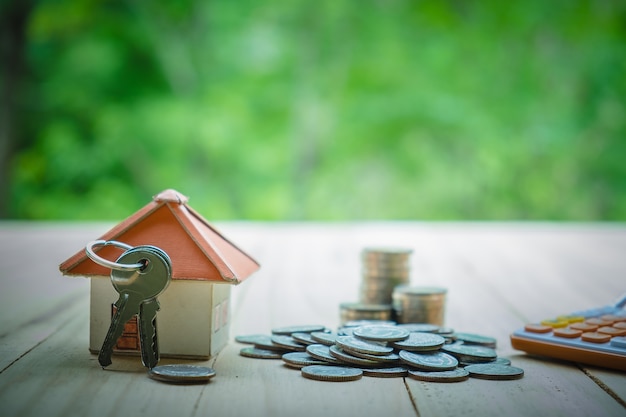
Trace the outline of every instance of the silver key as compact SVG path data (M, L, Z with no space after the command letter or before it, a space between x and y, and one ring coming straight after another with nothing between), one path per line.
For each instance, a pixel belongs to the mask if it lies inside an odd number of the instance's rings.
M111 358L113 348L123 331L125 323L137 313L140 333L140 342L143 364L150 369L157 365L159 357L156 330L156 313L159 309L159 304L156 298L167 288L171 278L171 262L167 254L159 248L145 245L132 248L123 253L116 262L120 264L133 264L140 263L144 264L143 269L126 271L114 269L111 273L111 280L115 289L120 295L115 304L117 308L99 354L98 359L101 366L106 367L112 363Z

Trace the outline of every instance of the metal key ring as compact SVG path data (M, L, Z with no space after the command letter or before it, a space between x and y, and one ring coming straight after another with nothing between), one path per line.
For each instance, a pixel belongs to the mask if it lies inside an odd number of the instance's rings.
M86 245L85 250L87 255L91 260L100 265L112 269L122 271L131 271L140 270L145 267L145 263L125 264L118 263L102 258L96 254L93 249L96 246L113 246L121 249L128 250L132 249L134 247L121 242L115 241L96 240L91 242Z

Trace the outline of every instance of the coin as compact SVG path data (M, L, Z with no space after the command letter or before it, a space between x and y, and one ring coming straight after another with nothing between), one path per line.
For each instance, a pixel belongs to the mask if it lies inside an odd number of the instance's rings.
M420 370L431 371L442 371L455 369L458 365L458 360L454 357L441 351L418 353L401 350L399 353L400 360L409 365Z
M282 355L282 359L287 365L292 367L301 368L305 366L314 365L322 365L327 364L327 362L321 361L311 356L305 352L290 352Z
M445 342L445 338L439 335L431 333L426 333L412 332L406 340L391 343L392 346L398 349L410 351L427 351L438 350Z
M330 350L329 346L324 345L320 344L314 344L306 347L306 353L315 358L329 363L336 364L340 364L343 363L330 354Z
M492 337L475 334L469 333L455 333L456 338L458 341L462 341L466 344L479 345L494 348L496 347L497 341L496 339Z
M397 324L393 321L389 320L370 320L364 319L362 320L353 320L345 323L342 327L346 328L347 327L355 327L353 328L369 325L395 326Z
M465 370L469 372L470 376L481 379L498 380L513 380L522 378L524 374L523 369L508 365L504 365L488 363L476 364L466 366Z
M374 361L380 364L380 365L385 364L395 364L399 362L399 355L396 353L391 353L387 355L373 355L356 351L353 351L349 349L343 349L346 353L360 358L369 360Z
M263 334L252 334L250 335L240 335L235 337L235 341L241 343L248 344L267 343L271 343L270 340L270 336Z
M354 356L349 354L336 345L329 347L329 353L334 357L340 361L345 363L352 364L365 367L379 367L380 363L379 362Z
M511 365L511 361L510 360L506 358L499 357L494 360L489 362L481 362L483 363L494 364L507 365ZM463 367L475 364L477 364L477 362L467 362L460 360L459 361L459 366Z
M280 327L272 329L272 333L276 335L290 335L293 333L309 333L321 331L325 330L325 326L319 325L302 325L300 326L296 326Z
M407 368L401 367L391 367L387 368L362 368L363 375L373 377L393 378L394 377L403 377L407 376L408 372Z
M371 326L362 326L354 329L353 334L357 337L368 340L391 342L404 340L409 337L409 331L393 326L380 326L375 325Z
M412 251L407 249L382 249L366 248L361 252L362 270L362 281L360 291L360 301L365 304L371 305L380 304L387 305L391 304L393 291L396 286L406 284L410 281L410 277L409 256ZM342 309L342 321L347 321L347 317ZM366 317L365 313L360 313L362 318ZM391 314L390 308L386 314Z
M307 345L312 344L314 344L319 343L313 339L311 335L311 333L292 333L291 336L296 342Z
M273 335L271 338L271 342L279 347L293 351L305 351L306 346L298 343L290 336L286 335Z
M273 343L270 336L267 336L267 339L260 339L256 342L254 343L254 347L260 349L269 350L277 352L281 354L290 351L292 351L292 349L288 349L282 346L276 345L278 344Z
M256 348L281 352L282 354L289 350L285 348L272 343L271 336L263 334L257 334L251 335L238 336L234 339L240 343L253 344Z
M400 323L412 323L417 322L443 325L445 312L445 302L447 290L445 288L433 287L425 287L395 286L392 296L392 304L396 314L396 320Z
M283 357L281 352L253 347L247 347L240 350L240 355L246 357L261 359L280 359Z
M336 339L336 344L345 349L352 351L360 352L372 355L387 355L393 352L393 348L376 342L370 342L363 340L357 338L353 336L338 336Z
M316 332L311 332L310 334L312 339L316 342L327 346L330 346L335 344L337 335L336 333Z
M453 344L445 345L440 349L454 356L458 359L464 362L471 362L475 363L480 362L489 362L496 359L497 355L494 349L487 347L475 345L468 345L456 343Z
M335 382L352 381L360 379L364 373L360 369L347 367L322 365L311 365L302 368L301 372L304 377L311 379L323 381L331 381Z
M434 324L426 323L404 323L402 324L398 324L398 327L402 328L410 332L433 333L439 332L441 330L440 326Z
M459 382L467 380L469 377L469 372L461 368L456 368L451 370L430 372L413 370L409 370L409 376L414 379L422 381L433 382Z
M345 326L359 320L390 320L392 313L392 306L389 304L382 305L358 303L340 303L340 315L341 323Z
M212 368L192 365L161 365L150 369L148 373L150 378L164 382L183 384L181 383L203 383L207 382L217 374Z

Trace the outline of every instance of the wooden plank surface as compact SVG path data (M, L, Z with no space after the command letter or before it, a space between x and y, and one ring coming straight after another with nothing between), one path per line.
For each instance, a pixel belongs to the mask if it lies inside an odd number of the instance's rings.
M388 379L366 377L352 383L326 383L304 379L297 370L284 367L281 361L248 359L238 355L241 345L233 341L213 360L198 363L214 367L218 374L209 384L192 386L169 385L150 380L137 357L115 357L113 366L103 371L88 350L88 280L60 276L57 264L109 229L113 224L0 223L0 369L0 416L110 416L114 415L179 416L317 416L321 415L354 416L499 416L503 415L556 416L626 416L626 374L620 372L532 357L511 349L507 336L524 323L613 302L626 288L626 226L618 224L484 223L217 223L218 229L261 262L261 270L244 283L233 288L231 338L238 334L269 333L273 327L300 324L323 324L334 329L339 324L339 303L357 300L360 281L360 251L366 246L399 246L412 248L412 284L441 285L448 289L446 324L457 330L491 335L498 339L498 353L526 370L524 378L516 381L486 381L473 379L459 384L425 383L408 378ZM161 364L182 362L162 359Z

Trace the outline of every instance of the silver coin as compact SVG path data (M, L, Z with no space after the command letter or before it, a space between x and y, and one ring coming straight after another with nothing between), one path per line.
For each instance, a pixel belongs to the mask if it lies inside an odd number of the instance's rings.
M344 352L353 356L377 362L381 365L384 364L390 365L395 364L399 362L399 355L395 353L391 353L386 355L373 355L344 348L343 347Z
M475 364L485 363L492 364L507 365L511 365L511 361L510 360L506 358L499 357L494 360L489 362L467 362L459 360L459 366L464 367Z
M334 357L340 361L346 364L352 364L364 367L380 367L380 362L375 361L354 356L344 351L336 345L329 347L329 353Z
M251 335L237 336L235 339L237 342L247 344L253 344L256 348L277 351L283 353L289 350L282 347L275 345L277 344L272 343L271 336L262 334Z
M360 369L348 367L321 365L312 365L301 368L302 375L307 378L316 380L338 382L359 380L362 377L363 373Z
M407 339L397 342L392 342L391 345L397 349L411 351L428 351L437 350L445 344L445 338L439 335L432 333L428 333L412 332Z
M492 348L496 348L497 341L498 340L492 337L475 334L469 333L460 333L456 332L455 335L456 340L464 342L466 344L479 345L488 347Z
M354 329L358 327L342 327L337 330L337 335L342 336L352 336L353 334Z
M280 354L287 353L285 352L293 351L293 349L289 349L282 346L280 346L272 342L271 337L267 336L269 337L266 339L259 339L254 345L255 348L274 351Z
M148 373L150 378L164 382L175 383L202 383L207 382L217 374L212 368L192 365L161 365L150 369Z
M461 368L456 368L451 370L430 372L423 371L409 370L409 376L414 379L422 381L433 382L459 382L467 380L469 377L469 372Z
M376 341L391 342L400 341L408 338L410 332L404 329L394 326L368 325L370 326L362 326L354 329L353 334L357 337L367 340Z
M249 344L266 343L271 343L270 340L270 336L263 334L252 334L250 335L240 335L235 337L235 341L239 343Z
M442 371L455 369L458 365L458 360L454 357L441 351L418 353L403 350L399 352L400 360L406 364L420 370L431 371Z
M344 324L343 327L350 327L354 328L368 325L377 326L393 326L396 324L394 321L386 320L353 320Z
M426 323L404 323L402 324L398 324L398 327L402 328L410 332L433 333L439 332L441 330L440 326L434 324Z
M285 335L273 335L271 338L271 342L281 348L293 351L301 351L301 352L305 351L306 346L296 342L291 336Z
M470 345L455 343L447 345L445 345L440 349L454 356L458 359L464 362L488 362L496 359L497 355L494 349L488 347L476 345Z
M504 365L488 363L483 364L474 364L466 366L465 370L469 372L470 376L481 379L498 380L513 380L522 378L524 374L523 369L508 365Z
M325 326L319 325L301 325L299 326L294 326L280 327L272 329L272 333L276 335L290 335L293 333L309 333L321 331L325 330Z
M240 355L245 357L261 359L281 359L283 353L271 350L257 348L255 347L247 347L240 350Z
M393 352L393 348L376 342L371 342L360 339L353 336L338 336L336 339L336 344L345 349L352 351L360 352L372 355L387 355Z
M337 335L336 333L318 332L314 332L310 333L312 339L316 342L327 346L331 346L335 344Z
M291 334L291 337L297 342L305 345L314 344L319 343L313 339L311 335L311 333L300 333L296 332Z
M313 344L315 345L310 345L306 347L306 353L315 358L332 364L339 364L343 363L330 354L330 347L322 344Z
M403 367L390 367L386 368L362 368L363 375L373 377L391 378L396 377L404 377L408 375L408 370Z
M314 365L324 365L328 363L315 358L311 356L305 352L290 352L282 355L282 359L287 365L292 367L301 368L305 366Z
M507 358L499 357L493 361L489 363L504 365L511 365L511 360Z

